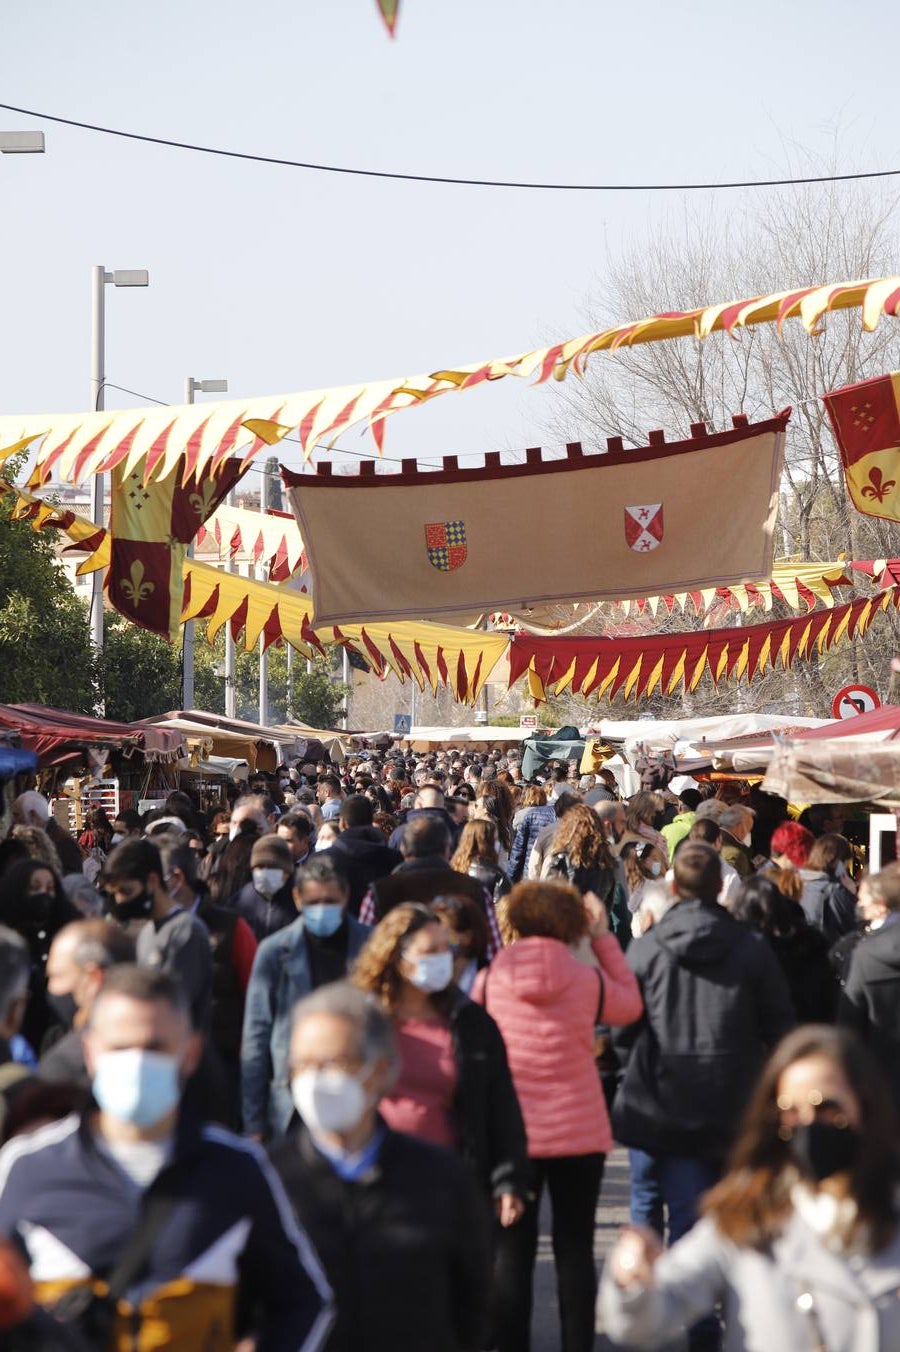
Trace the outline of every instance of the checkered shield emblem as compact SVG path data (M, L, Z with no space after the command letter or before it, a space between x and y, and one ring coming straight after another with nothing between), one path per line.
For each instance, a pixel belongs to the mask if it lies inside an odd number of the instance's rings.
M426 548L429 561L436 570L450 572L459 568L465 563L467 556L467 539L464 521L458 520L444 523L429 523L425 525Z

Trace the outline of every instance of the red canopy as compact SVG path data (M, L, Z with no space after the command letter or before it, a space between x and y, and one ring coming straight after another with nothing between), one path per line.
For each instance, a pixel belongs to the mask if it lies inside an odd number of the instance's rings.
M181 733L156 727L114 722L39 705L0 705L0 729L12 729L19 733L22 746L35 751L44 765L57 763L76 751L93 746L117 749L128 755L137 754L152 762L172 762L188 755L185 739Z
M878 741L891 741L900 736L900 705L888 704L869 712L845 719L837 720L821 727L796 732L791 735L791 741L821 740L847 737L878 736Z

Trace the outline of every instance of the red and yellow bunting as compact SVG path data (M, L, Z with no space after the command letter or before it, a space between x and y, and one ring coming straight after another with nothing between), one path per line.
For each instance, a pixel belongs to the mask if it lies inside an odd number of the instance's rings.
M777 666L787 671L796 660L818 656L840 642L864 635L877 614L900 607L900 585L894 585L871 597L813 612L805 616L746 627L627 638L549 638L517 633L510 645L510 683L527 676L530 695L539 701L567 690L584 696L636 699L657 693L670 695L680 688L692 692L706 673L715 683L745 679L749 682Z
M662 313L511 356L439 369L426 374L313 391L204 404L90 413L11 415L0 418L0 461L41 439L31 486L36 488L54 478L74 482L121 465L127 474L139 468L145 482L170 475L183 463L188 473L214 472L229 455L240 452L245 463L295 430L306 457L357 424L368 424L378 448L382 448L386 418L447 393L465 391L508 376L533 377L536 383L583 374L588 357L597 352L682 337L702 339L717 331L733 334L743 327L772 322L780 329L788 318L798 317L811 335L818 331L823 316L830 311L860 308L864 330L873 331L882 316L900 313L900 276L807 287L682 311Z

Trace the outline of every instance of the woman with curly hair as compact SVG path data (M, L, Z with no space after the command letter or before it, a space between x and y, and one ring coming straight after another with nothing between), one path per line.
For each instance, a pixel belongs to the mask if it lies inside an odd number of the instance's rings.
M575 804L560 819L541 872L542 879L556 879L570 883L583 895L591 893L597 896L605 905L614 933L624 948L631 937L631 918L623 899L617 898L617 880L616 867L603 826L595 812L584 804Z
M381 1100L380 1111L390 1127L461 1152L494 1202L501 1226L513 1225L523 1211L527 1179L526 1141L521 1112L511 1078L503 1040L493 1018L463 995L452 982L454 959L449 931L432 909L405 902L390 911L375 929L358 957L352 977L354 984L376 997L394 1022L401 1065L398 1079L389 1096Z
M465 823L456 850L451 859L451 867L456 871L478 879L491 895L495 903L509 892L510 885L505 872L498 864L497 839L496 829L493 821L477 819Z
M536 1258L541 1191L546 1183L550 1195L563 1348L568 1352L587 1352L594 1347L594 1304L596 1280L593 1252L595 1215L606 1155L613 1146L609 1118L595 1061L596 1024L625 1025L639 1019L643 1008L638 984L610 930L606 907L592 893L583 898L573 885L542 881L516 884L507 902L509 920L519 939L495 957L491 967L477 976L472 996L495 1018L506 1043L512 1075L526 1123L533 1187L522 1222L499 1236L497 1266L498 1303L505 1317L497 1329L496 1346L503 1352L526 1352L530 1345L533 1270ZM595 965L584 965L570 950L588 939Z

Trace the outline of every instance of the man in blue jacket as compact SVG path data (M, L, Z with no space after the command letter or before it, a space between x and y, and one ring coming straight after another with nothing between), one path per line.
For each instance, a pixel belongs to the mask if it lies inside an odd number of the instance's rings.
M190 1078L199 1061L203 1038L192 1030L187 1003L179 986L169 975L124 964L110 969L94 1005L83 1045L93 1094L86 1111L10 1141L0 1154L0 1233L17 1239L31 1262L37 1302L74 1324L86 1346L101 1352L124 1345L178 1348L229 1348L245 1336L259 1352L320 1352L331 1325L331 1293L313 1248L294 1220L280 1184L259 1147L206 1122L193 1111Z
M256 953L246 997L241 1056L243 1124L246 1133L259 1139L280 1138L286 1130L293 1111L287 1073L291 1028L291 1012L295 1003L319 987L345 977L371 931L346 912L350 894L347 875L333 855L322 853L298 869L292 894L299 916L290 925L264 939Z

